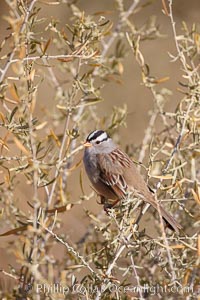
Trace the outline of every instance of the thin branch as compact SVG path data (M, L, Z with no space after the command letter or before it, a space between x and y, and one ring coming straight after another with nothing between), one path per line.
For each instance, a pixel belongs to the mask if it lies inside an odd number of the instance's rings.
M38 222L39 225L47 232L56 240L67 248L67 251L71 253L87 268L94 277L100 280L101 280L101 276L92 268L82 255L79 254L69 243L65 241L61 238L58 235L48 228L44 226L43 225L42 223Z
M104 49L103 49L101 57L104 58L117 37L125 21L133 12L137 6L139 4L140 0L133 0L132 4L131 5L127 11L122 14L122 18L120 19L113 32L112 35L108 41L103 43L103 45Z
M2 68L1 73L0 79L0 83L2 83L7 72L10 66L13 63L13 59L16 52L18 48L18 45L16 45L12 51L4 67ZM32 11L34 4L38 1L36 0L32 0L25 16L24 21L21 27L20 32L21 34L24 31L25 27L27 24L28 19Z
M13 279L18 281L19 279L19 277L10 273L9 273L2 269L0 269L0 272L6 276Z
M187 63L184 55L180 48L178 41L176 29L176 24L174 20L172 7L173 3L173 0L168 0L169 4L169 12L168 16L170 17L172 27L174 38L175 43L177 52L178 54L178 56L183 66L185 71L186 71L187 74L188 72ZM191 80L190 77L188 78L189 82Z
M133 255L130 256L131 260L131 266L133 269L133 273L137 283L137 287L138 293L140 297L140 300L144 299L144 297L142 291L142 287L140 283L140 278L137 272L137 270L134 262Z
M70 118L71 115L70 110L67 114L67 115L63 132L65 132L64 133L60 149L58 157L58 163L54 176L55 179L52 185L52 186L47 202L47 208L50 207L53 197L57 182L57 178L60 172L60 169L62 165L62 160L65 148L66 142L68 137L68 133L67 130L69 126Z
M92 52L89 54L73 54L73 53L68 55L66 54L49 55L47 54L33 56L25 57L21 59L15 58L17 59L13 59L13 57L9 59L9 64L8 68L11 64L18 62L35 61L42 59L51 60L55 60L53 59L59 60L59 59L64 61L66 59L67 62L67 59L72 59L72 60L76 58L80 58L84 60L87 60L93 57L97 58L96 53L97 52ZM4 72L4 69L0 71L3 72Z

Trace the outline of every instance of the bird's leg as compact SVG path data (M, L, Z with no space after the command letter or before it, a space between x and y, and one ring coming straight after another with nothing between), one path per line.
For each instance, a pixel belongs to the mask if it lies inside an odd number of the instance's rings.
M106 200L107 199L103 196L99 194L97 195L100 197L100 201L97 200L97 203L100 205L104 204Z
M122 199L118 199L116 200L112 203L110 204L110 208L112 208Z
M105 212L108 213L108 209L112 208L113 206L113 204L109 203L108 204L108 199L102 195L98 194L100 198L100 202L97 201L98 204L103 205L104 209Z
M108 209L110 209L114 207L120 200L121 199L118 199L111 203L108 203L107 198L106 200L104 196L103 198L103 203L101 204L104 204L104 210L107 214L108 213ZM101 200L102 202L102 197Z
M108 209L111 208L110 204L108 203L107 198L102 195L98 195L100 196L100 202L97 203L103 205L104 209L105 212L108 213Z
M100 197L100 203L98 204L102 204L104 206L104 210L107 214L108 213L108 209L110 209L114 207L120 200L121 199L118 199L112 202L112 203L110 202L109 204L109 200L105 197L103 195L99 195Z

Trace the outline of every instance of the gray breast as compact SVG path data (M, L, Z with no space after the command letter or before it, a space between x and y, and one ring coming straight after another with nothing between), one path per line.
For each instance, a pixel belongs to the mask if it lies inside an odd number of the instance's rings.
M85 149L83 159L84 164L85 168L86 171L89 178L92 183L96 183L98 181L99 177L100 171L97 166L97 156L94 154L89 153L89 149Z

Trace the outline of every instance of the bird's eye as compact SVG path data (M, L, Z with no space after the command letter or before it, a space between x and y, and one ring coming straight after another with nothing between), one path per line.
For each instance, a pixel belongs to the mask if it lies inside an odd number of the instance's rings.
M100 141L96 141L96 144L100 144Z

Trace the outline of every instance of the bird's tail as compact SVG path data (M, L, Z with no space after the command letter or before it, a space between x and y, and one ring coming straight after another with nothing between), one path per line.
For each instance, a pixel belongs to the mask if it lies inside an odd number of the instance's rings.
M161 214L163 218L167 223L168 226L172 229L173 229L178 233L181 228L182 230L182 226L167 212L161 205L160 208Z
M159 204L160 210L160 212L164 220L166 221L169 228L172 229L178 233L182 228L182 227L168 212L160 205ZM154 199L149 200L151 201L147 201L158 211L159 211L158 206L158 205Z

